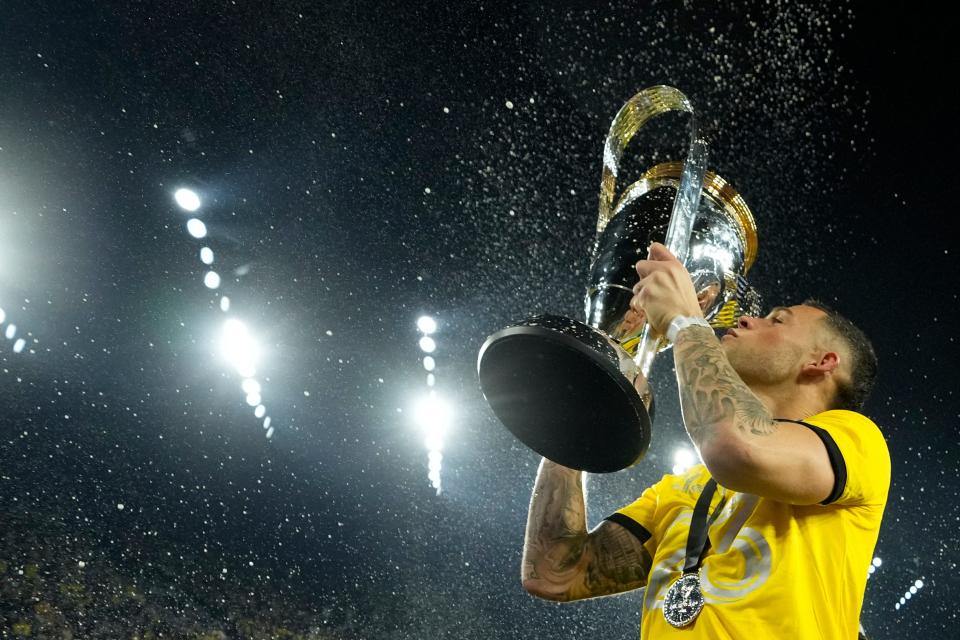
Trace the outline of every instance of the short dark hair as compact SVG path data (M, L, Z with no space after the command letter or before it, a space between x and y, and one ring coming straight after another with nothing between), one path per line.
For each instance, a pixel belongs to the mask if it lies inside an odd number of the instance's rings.
M839 384L831 408L860 411L868 399L874 385L877 373L878 362L873 346L863 331L853 324L850 320L827 305L815 299L807 299L803 304L823 311L826 315L824 321L829 331L841 340L848 348L851 359L850 380Z

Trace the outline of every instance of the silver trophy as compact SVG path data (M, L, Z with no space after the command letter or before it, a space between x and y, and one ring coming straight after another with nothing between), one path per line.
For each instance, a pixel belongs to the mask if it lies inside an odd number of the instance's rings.
M605 140L597 233L585 299L585 322L554 315L538 315L489 336L479 352L478 371L481 390L496 416L519 440L541 455L567 467L594 472L614 472L639 462L649 446L654 400L647 383L656 354L669 347L664 338L653 335L643 316L628 306L638 277L634 267L652 241L662 241L685 265L693 279L704 315L716 329L734 326L741 315L760 313L760 295L744 280L758 253L755 219L743 199L722 178L706 170L707 145L700 136L692 104L679 90L659 85L639 92L620 109ZM690 113L690 139L685 162L658 163L618 195L615 181L626 145L649 120L670 110Z

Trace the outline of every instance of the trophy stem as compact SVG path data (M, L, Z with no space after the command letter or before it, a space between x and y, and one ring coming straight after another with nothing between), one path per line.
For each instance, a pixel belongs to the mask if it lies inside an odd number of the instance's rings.
M639 342L634 355L634 361L643 377L649 380L654 359L658 351L659 343L659 339L653 336L651 328L649 324L645 324L642 330Z

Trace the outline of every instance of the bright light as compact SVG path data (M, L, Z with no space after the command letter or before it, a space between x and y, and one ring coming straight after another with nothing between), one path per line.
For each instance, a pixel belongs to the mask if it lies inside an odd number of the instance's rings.
M425 370L429 372L433 371L436 365L435 360L432 356L425 356L423 360L423 365Z
M674 462L672 472L675 475L679 475L683 473L688 469L695 464L695 458L693 453L687 448L680 448L674 451Z
M431 394L419 401L414 410L414 417L417 423L429 434L442 434L450 424L452 416L452 411L448 404L440 398L433 391Z
M245 394L249 394L260 393L262 389L260 384L256 379L247 378L242 381L241 387Z
M923 587L924 585L923 581L919 579L915 581L915 587L918 588L918 589Z
M259 353L259 349L255 341L244 324L238 320L231 318L224 323L220 345L222 354L227 361L232 364L240 375L246 378L252 378L255 374L255 366Z
M441 480L440 476L444 435L452 419L452 410L448 404L431 391L429 395L418 402L414 409L414 417L425 433L424 444L428 451L428 478L432 486L440 493L441 487Z
M220 302L220 307L223 312L227 312L230 308L230 300L228 296L222 296Z
M0 323L1 325L4 321L5 323L6 316L5 312L1 307L0 309Z
M428 335L433 333L436 331L437 327L436 321L430 316L421 316L417 321L418 328L423 334Z
M200 208L201 202L199 196L192 190L185 188L181 188L176 191L174 195L175 200L180 207L187 211L193 212Z
M16 353L22 352L27 342L21 338L17 339L12 350Z
M872 562L873 567L879 567L882 565L882 561L880 557L875 557Z
M438 433L430 433L424 440L424 446L430 451L437 451L442 449L444 444L442 436Z
M248 405L252 407L256 407L261 404L262 398L259 393L249 393L246 397L246 401Z
M218 273L214 271L210 271L205 274L204 279L204 283L207 287L211 289L218 289L221 283L221 279Z
M428 387L433 387L435 384L435 378L434 374L430 373L427 376L426 382Z
M274 429L273 427L269 427L266 432L265 436L269 439L272 438L273 432L274 434Z
M192 218L187 221L187 229L189 234L195 238L204 238L207 234L207 229L205 224L200 220L196 218Z
M263 418L266 414L266 407L260 403L255 409L254 414L256 418Z
M264 418L263 423L263 427L264 429L268 429L271 427L271 423L272 421L270 416L268 416Z
M420 338L419 345L422 350L426 353L432 353L436 348L436 343L430 336L424 336Z
M12 323L7 325L5 332L5 337L8 339L13 339L16 334L17 328L15 324Z
M212 250L208 247L203 247L200 251L200 258L203 263L207 265L211 265L214 261L214 255Z

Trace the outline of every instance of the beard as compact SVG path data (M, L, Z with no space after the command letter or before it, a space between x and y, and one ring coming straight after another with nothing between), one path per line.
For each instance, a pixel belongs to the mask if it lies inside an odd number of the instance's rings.
M749 386L765 386L777 384L795 377L799 354L799 350L783 344L777 348L759 348L750 344L737 343L741 338L735 337L722 343L723 350L731 366L741 379Z

